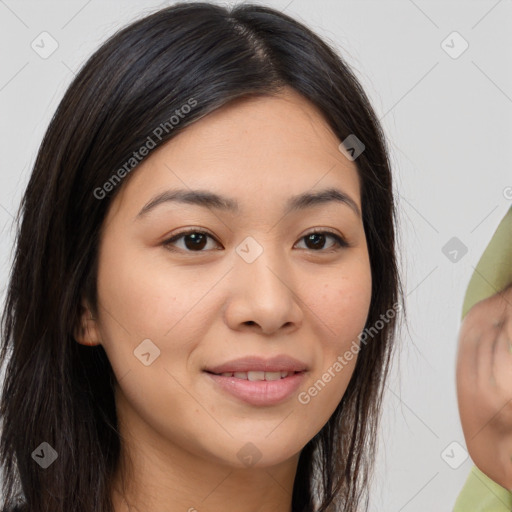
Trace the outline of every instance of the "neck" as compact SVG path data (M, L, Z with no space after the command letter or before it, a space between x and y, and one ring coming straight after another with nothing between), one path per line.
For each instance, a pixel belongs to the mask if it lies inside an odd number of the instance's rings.
M172 457L166 460L161 454L156 456L143 449L132 455L131 467L136 468L129 481L124 476L126 466L121 465L119 471L116 475L112 489L112 498L115 512L168 512L172 510L187 512L205 512L209 510L221 510L225 512L276 512L291 511L293 486L298 457L275 466L263 468L235 468L225 465L212 463L205 460L175 451Z

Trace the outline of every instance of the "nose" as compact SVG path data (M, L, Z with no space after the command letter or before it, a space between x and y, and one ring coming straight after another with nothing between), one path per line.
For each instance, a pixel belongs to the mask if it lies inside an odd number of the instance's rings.
M302 302L299 296L300 290L297 290L298 275L293 273L289 264L281 257L271 255L270 250L266 250L254 261L249 263L239 256L235 257L234 268L230 273L229 296L224 312L226 322L232 330L256 330L266 335L270 335L282 329L288 333L299 328L302 323L303 313Z

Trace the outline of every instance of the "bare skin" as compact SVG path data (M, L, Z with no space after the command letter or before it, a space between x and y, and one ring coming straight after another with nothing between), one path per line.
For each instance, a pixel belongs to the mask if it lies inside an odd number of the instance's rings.
M286 89L281 96L239 101L218 110L190 126L143 161L115 199L108 212L100 244L98 279L99 315L94 320L86 309L76 339L80 344L103 344L117 378L116 396L123 455L112 494L116 512L140 511L163 512L175 511L272 512L291 511L291 495L300 452L329 419L345 392L358 358L351 359L308 403L299 403L298 394L308 390L358 338L365 325L371 300L371 269L362 218L358 168L338 150L339 141L316 108L293 90ZM249 355L269 357L281 354L295 357L308 365L299 390L279 404L254 406L219 389L205 373L205 367ZM204 189L236 199L241 206L238 214L191 204L165 202L138 218L139 211L157 194L173 188ZM344 202L332 201L285 213L285 202L292 196L331 188L339 189L352 199L355 209ZM159 348L160 356L146 367L133 353L146 338ZM165 246L167 240L189 228L209 233L204 247L196 250L185 236ZM246 262L235 249L250 235L264 251L251 263ZM345 237L350 245L338 248L330 234L316 246L305 238L316 229ZM258 460L250 466L237 455L248 442L257 448ZM133 474L127 471L127 455L133 462Z
M512 285L505 290L474 305L465 317L460 330L457 366L457 387L459 410L466 443L471 457L477 467L491 479L507 489L512 490Z

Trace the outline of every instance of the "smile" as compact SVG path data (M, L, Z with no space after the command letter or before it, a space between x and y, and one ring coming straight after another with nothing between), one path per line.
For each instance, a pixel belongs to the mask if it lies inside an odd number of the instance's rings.
M221 376L226 377L234 377L240 379L252 381L273 381L288 377L298 372L282 371L269 372L261 371L249 371L247 372L225 372L220 374Z
M298 372L288 371L271 372L257 371L250 371L246 372L226 372L222 374L217 374L209 372L203 372L213 383L215 389L224 396L255 406L270 406L282 403L294 396L305 377L306 373L303 371Z

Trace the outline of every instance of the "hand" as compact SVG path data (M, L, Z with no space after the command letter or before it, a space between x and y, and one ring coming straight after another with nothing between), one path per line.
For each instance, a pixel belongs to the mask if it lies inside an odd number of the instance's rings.
M503 487L512 490L512 285L506 289L476 304L470 309L463 321L459 336L456 375L459 412L467 448L474 463L484 474Z

